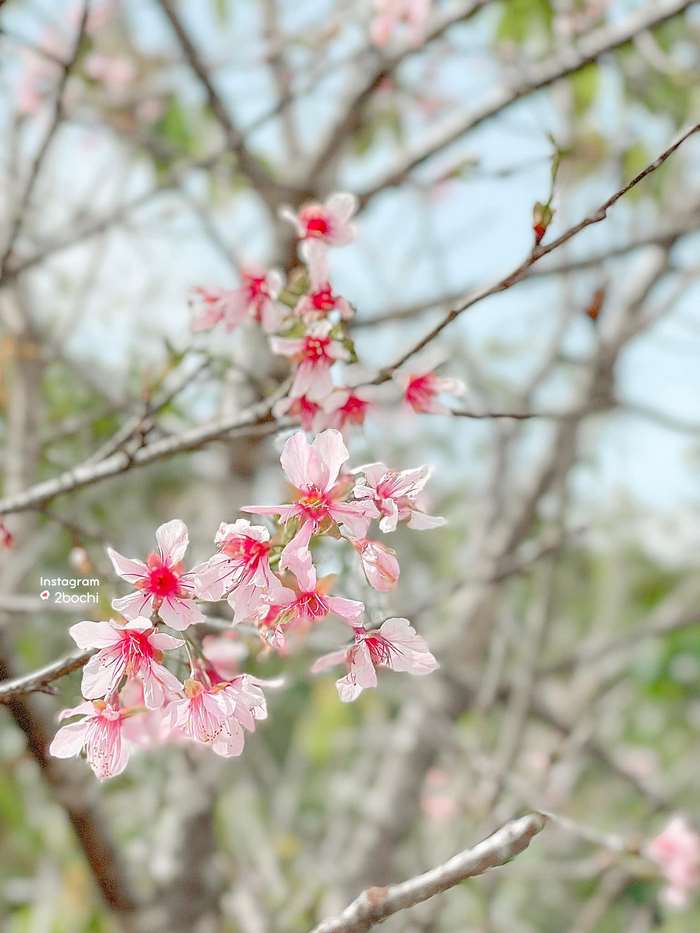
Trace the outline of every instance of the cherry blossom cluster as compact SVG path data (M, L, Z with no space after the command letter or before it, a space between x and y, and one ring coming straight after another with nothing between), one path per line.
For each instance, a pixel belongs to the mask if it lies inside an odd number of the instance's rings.
M347 644L317 660L311 670L318 673L338 664L346 670L336 684L341 701L354 701L364 689L377 687L377 667L425 676L438 666L426 643L405 618L387 618L378 625L366 624L364 602L334 593L333 577L318 575L318 553L340 546L350 547L370 587L384 593L397 586L400 570L396 552L369 533L374 524L383 536L396 530L400 522L412 529L432 529L445 523L443 518L426 514L422 496L431 471L426 467L395 471L378 462L346 470L349 455L339 431L327 428L310 442L301 430L285 441L280 463L294 493L287 504L246 506L240 511L265 517L266 526L243 518L220 525L215 537L215 554L186 570L184 560L189 541L187 526L177 518L156 529L156 549L144 560L126 557L109 547L108 554L116 573L133 591L111 602L119 618L102 621L83 621L71 626L70 634L81 650L96 649L82 672L82 703L62 713L60 719L81 717L59 729L49 749L58 758L84 753L96 776L103 780L123 772L133 748L171 742L198 742L224 758L242 754L246 733L268 714L262 687L281 685L281 681L263 681L238 669L246 650L235 630L251 634L263 654L287 655L293 643L333 615L348 627ZM194 638L190 628L208 623L201 604L225 602L232 611L232 628L223 635Z
M192 329L197 333L220 325L230 332L249 319L257 322L270 337L270 348L274 353L288 358L293 367L293 376L289 394L275 405L274 415L296 417L305 430L344 429L350 425L362 425L368 413L380 398L377 388L356 363L357 355L348 327L354 313L351 303L336 291L331 281L328 257L330 249L347 245L355 239L357 231L352 219L357 209L357 199L350 193L334 193L323 203L308 203L296 213L288 208L282 209L281 216L292 224L298 238L300 257L306 268L306 287L300 296L297 291L297 281L286 286L282 272L251 267L242 273L242 283L238 288L196 287L191 292L190 303L193 310ZM466 389L458 379L440 377L433 371L434 365L426 361L398 370L393 376L394 382L401 388L405 402L415 411L421 413L449 413L449 409L438 400L442 394L461 395ZM333 381L342 365L344 381Z

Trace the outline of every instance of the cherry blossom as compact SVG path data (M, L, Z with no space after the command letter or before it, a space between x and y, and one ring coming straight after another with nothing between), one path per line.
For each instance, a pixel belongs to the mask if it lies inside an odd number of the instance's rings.
M381 48L387 45L400 27L405 27L409 44L419 46L424 42L426 25L430 15L432 0L374 0L374 6L375 14L370 24L370 38L375 45Z
M343 344L332 335L333 325L328 321L320 321L311 325L304 336L296 337L272 337L270 341L271 348L274 353L290 357L297 366L289 395L293 397L305 396L314 401L319 401L331 392L333 385L330 371L333 364L338 360L346 360L350 358L350 353Z
M204 618L194 601L194 576L192 571L185 572L182 559L188 546L188 531L186 525L178 518L162 525L156 530L157 552L150 553L146 562L125 557L109 547L107 552L117 574L123 579L137 587L136 592L112 601L113 608L129 619L158 613L163 621L172 628L182 631L192 624L202 622Z
M100 780L106 780L123 772L128 762L130 751L129 743L123 732L124 717L129 712L100 700L83 702L71 709L64 710L59 716L59 721L76 716L83 716L79 721L65 725L58 730L49 748L50 754L61 759L77 756L84 748L89 765Z
M346 501L347 483L338 481L341 465L350 457L341 435L337 430L329 429L318 435L310 444L303 432L298 432L286 441L280 459L285 474L297 493L294 503L275 506L244 506L241 511L264 515L279 515L283 524L295 518L300 520L299 539L307 544L311 535L317 531L324 522L345 526L350 534L356 537L365 537L372 518L379 516L375 507L371 502Z
M371 500L381 515L379 526L383 532L391 532L396 529L398 522L406 520L409 528L423 530L439 527L445 524L445 518L427 515L421 507L420 498L431 472L431 468L426 466L400 471L391 471L380 461L356 468L353 473L360 474L353 491L356 498L363 500Z
M360 556L362 567L368 583L375 589L381 592L387 592L393 589L397 585L400 574L400 566L394 550L376 541L365 538L360 539L351 539L351 543Z
M669 905L676 908L682 908L688 905L691 895L700 888L700 835L682 815L673 816L661 832L646 846L645 855L658 865L667 883L664 892L664 898Z
M229 681L239 674L241 662L248 656L248 649L236 634L232 631L217 635L206 636L202 641L202 653L207 664L207 674L212 682Z
M190 304L194 312L192 331L198 331L210 329L219 323L223 323L226 330L231 331L250 318L260 323L267 332L273 332L279 328L284 316L284 311L276 300L283 286L283 278L277 270L266 272L254 268L242 273L242 283L240 287L231 289L221 288L210 288L198 286L192 289L190 295Z
M357 209L357 199L350 193L334 193L323 203L310 203L302 206L297 214L286 206L280 212L280 216L294 225L299 239L316 239L330 246L343 246L354 240L357 234L356 227L349 221Z
M351 306L343 297L335 294L330 283L327 253L325 246L318 240L308 240L303 245L303 256L308 265L310 284L310 291L300 299L295 308L294 313L305 320L310 321L324 318L336 310L341 319L349 319L353 313Z
M221 523L215 537L218 553L208 561L194 568L195 588L196 594L202 599L215 601L222 599L239 586L252 585L263 587L269 586L272 581L272 572L269 565L270 546L270 533L264 526L253 525L246 519L239 519L232 523Z
M84 650L94 648L100 649L88 662L83 671L81 691L85 698L94 699L107 696L117 689L124 678L139 677L143 685L144 705L150 709L160 708L168 696L177 696L181 690L181 684L173 674L160 663L163 651L175 649L183 645L183 641L163 632L156 631L148 618L138 617L122 625L112 620L104 622L82 621L71 626L69 633L79 647Z
M180 730L190 739L205 744L212 744L221 733L231 713L230 703L223 699L220 689L206 687L201 681L191 678L184 682L184 697L174 701L166 708L166 719L171 729Z
M319 658L312 667L312 672L318 673L342 663L346 664L347 674L335 683L342 703L354 701L364 689L377 687L376 668L380 666L396 671L422 676L431 673L439 666L424 640L405 618L392 618L386 620L378 630L370 632L363 629L356 629L354 643L348 647Z
M307 551L305 556L299 556L298 552L286 561L295 578L296 582L292 589L286 588L281 595L278 604L279 611L275 621L275 629L282 629L299 624L306 624L320 622L332 613L338 616L350 625L355 625L364 611L364 604L359 601L329 594L329 590L334 581L334 576L329 576L318 580L315 568Z
M320 403L311 399L305 395L297 397L287 396L277 401L273 407L273 414L276 418L280 419L287 415L298 418L304 431L311 431L319 427L319 419L323 419L324 409Z
M345 387L335 389L322 401L322 409L327 415L327 426L341 431L349 425L362 425L373 403L372 387L360 388Z
M212 746L214 752L226 758L242 754L245 738L245 731L254 732L256 727L256 721L268 718L266 701L261 686L276 687L282 684L282 680L262 680L243 673L224 685L219 685L222 697L231 711L226 723L226 727L215 740Z
M101 84L109 95L116 97L121 96L136 76L136 70L132 61L124 56L110 56L94 51L85 57L83 65L85 73L88 77Z
M454 378L447 378L439 377L433 371L421 372L398 371L393 377L396 383L401 386L406 403L417 413L449 414L451 409L437 400L441 394L449 394L453 396L460 396L465 393L466 387L462 381Z

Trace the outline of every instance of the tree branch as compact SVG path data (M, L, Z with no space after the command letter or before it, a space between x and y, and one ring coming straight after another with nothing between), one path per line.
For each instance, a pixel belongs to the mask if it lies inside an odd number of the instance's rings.
M698 0L656 0L645 8L634 12L620 22L605 26L577 39L576 46L564 49L532 68L520 85L499 90L477 110L465 116L460 116L438 131L434 137L419 147L400 164L359 196L363 205L381 191L401 183L410 172L441 150L481 124L499 114L526 96L578 71L607 53L619 48L640 33L658 26L692 6Z
M446 328L463 313L486 298L504 291L516 284L527 276L531 267L543 257L557 249L587 228L606 219L609 210L626 194L659 168L683 143L700 130L700 124L696 124L682 134L652 162L612 195L594 211L549 243L536 245L525 259L514 270L494 284L476 291L461 304L449 311L447 315L409 350L390 366L384 369L374 382L379 383L387 381L394 371L423 349Z
M472 849L465 850L443 864L404 882L386 887L375 887L367 889L337 917L323 922L314 929L313 933L364 933L377 923L402 910L409 908L451 888L468 878L480 875L491 868L503 865L527 848L534 837L543 830L547 820L542 814L530 814L507 824Z
M71 654L49 664L29 674L0 681L0 705L12 703L16 698L34 692L43 692L54 681L84 667L96 650L89 650L76 654Z

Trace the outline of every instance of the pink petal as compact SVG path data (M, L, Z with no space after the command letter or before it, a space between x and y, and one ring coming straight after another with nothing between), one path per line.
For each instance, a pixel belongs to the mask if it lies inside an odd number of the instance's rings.
M150 594L146 594L140 591L137 591L124 597L117 598L112 601L112 607L118 612L128 619L132 619L144 616L144 614L152 612L153 598Z
M69 724L60 728L57 732L49 747L49 752L53 757L62 758L68 758L77 755L82 749L89 724L88 720Z
M327 479L327 471L316 450L308 443L304 432L298 431L287 440L281 453L280 462L284 472L293 487L302 490L316 485L325 490Z
M325 601L331 612L350 622L355 622L362 614L365 608L362 602L342 597L332 596L326 596Z
M156 538L162 559L169 565L176 564L182 560L188 547L188 528L180 519L174 519L160 526L156 531Z
M127 558L117 552L113 549L108 547L107 552L117 575L131 583L137 582L148 575L148 569L145 563L139 560Z
M349 457L348 451L343 441L342 435L338 430L328 429L319 434L314 441L312 446L326 467L327 477L324 489L328 489L335 484L342 465Z
M159 610L159 614L165 623L170 627L179 631L183 631L191 625L204 622L205 618L193 601L176 597L167 597L163 602Z
M324 655L318 658L311 667L311 673L321 673L341 664L345 663L346 657L348 652L346 648L342 648L330 653Z
M81 650L109 647L120 642L120 635L109 622L80 621L69 628L69 634Z

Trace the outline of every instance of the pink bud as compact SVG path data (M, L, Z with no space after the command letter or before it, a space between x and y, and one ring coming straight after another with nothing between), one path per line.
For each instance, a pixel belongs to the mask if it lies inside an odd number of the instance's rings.
M376 541L368 539L358 539L352 542L360 556L364 573L370 585L375 589L381 592L388 592L396 586L400 573L400 567L394 550Z

